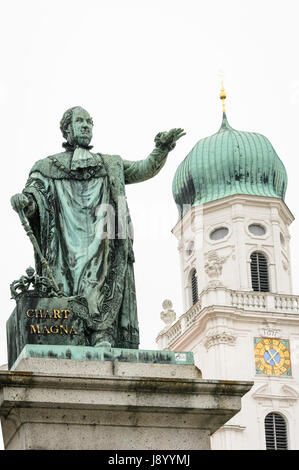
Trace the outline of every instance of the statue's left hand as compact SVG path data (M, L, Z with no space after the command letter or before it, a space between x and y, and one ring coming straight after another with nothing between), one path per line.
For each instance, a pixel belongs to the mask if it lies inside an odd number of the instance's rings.
M170 131L158 133L156 137L155 138L156 147L163 149L166 149L171 150L175 147L176 143L177 140L186 134L182 128L174 128L170 130Z

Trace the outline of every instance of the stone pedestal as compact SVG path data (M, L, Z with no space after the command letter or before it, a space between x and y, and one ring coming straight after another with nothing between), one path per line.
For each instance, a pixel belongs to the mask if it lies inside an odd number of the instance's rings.
M252 382L214 381L201 379L200 371L194 365L124 363L104 361L104 362L44 358L22 358L14 371L0 371L0 406L2 427L5 449L75 449L79 450L92 449L123 450L146 449L176 449L210 449L210 436L240 410L242 396L252 387Z

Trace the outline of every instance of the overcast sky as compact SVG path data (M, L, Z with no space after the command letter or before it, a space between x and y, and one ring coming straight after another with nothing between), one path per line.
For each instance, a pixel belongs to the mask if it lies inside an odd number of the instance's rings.
M135 231L135 271L141 339L140 348L156 349L155 338L164 325L160 319L161 303L166 298L170 298L178 315L183 313L177 243L171 231L177 220L177 211L172 196L171 184L176 168L198 140L216 132L221 125L220 72L224 71L224 82L227 93L226 107L229 122L235 129L260 132L268 137L286 167L289 179L286 202L295 217L299 214L298 195L298 174L299 54L298 1L254 0L247 1L155 0L12 0L1 3L0 21L1 67L0 79L1 127L1 206L2 210L1 259L0 365L7 362L6 345L6 322L14 307L14 302L10 298L9 284L23 274L28 266L33 264L33 250L16 214L10 207L10 196L23 190L29 170L36 160L61 151L62 138L59 128L59 122L64 111L71 106L80 105L90 112L94 120L94 151L116 154L132 160L145 158L154 147L153 139L159 131L182 126L188 133L178 143L159 175L147 182L127 187L127 194ZM299 293L299 225L296 219L291 228L293 283L294 293Z

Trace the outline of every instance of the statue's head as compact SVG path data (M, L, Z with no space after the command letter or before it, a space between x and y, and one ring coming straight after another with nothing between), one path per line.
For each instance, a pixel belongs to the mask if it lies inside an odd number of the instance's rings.
M92 134L93 122L91 117L87 111L80 107L76 106L67 110L64 114L61 120L60 124L60 128L62 132L63 136L67 141L70 146L78 145L82 147L87 148L92 138Z
M35 271L30 265L30 267L26 269L26 273L28 277L33 277L33 276L35 272Z

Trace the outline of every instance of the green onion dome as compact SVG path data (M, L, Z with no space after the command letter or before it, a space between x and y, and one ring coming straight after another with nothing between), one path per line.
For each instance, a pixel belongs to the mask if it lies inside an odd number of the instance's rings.
M194 206L237 194L273 197L284 199L287 185L287 174L284 166L268 139L261 134L248 132L238 131L230 127L224 111L222 124L218 132L211 136L200 140L177 168L173 182L173 195L179 209L180 217L184 215L184 205Z

